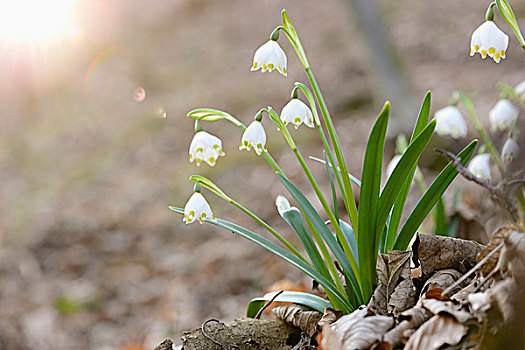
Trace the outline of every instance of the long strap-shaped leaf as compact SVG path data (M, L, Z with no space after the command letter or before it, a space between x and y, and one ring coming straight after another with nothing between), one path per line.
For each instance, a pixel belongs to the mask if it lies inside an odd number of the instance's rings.
M420 156L432 137L435 127L437 121L433 120L410 145L401 158L388 180L383 190L379 199L379 205L376 223L376 232L380 232L384 227L393 204L400 193L406 180L414 167L416 166ZM375 245L375 249L376 255L378 250L381 236L377 234Z
M417 230L430 211L457 175L459 173L453 165L451 161L437 177L418 203L401 230L394 245L394 250L406 250L410 241ZM461 151L458 156L464 166L466 164L474 152L477 144L479 140L474 140Z
M390 221L388 226L387 237L385 252L392 249L396 238L401 218L416 169L417 163L416 161L416 166L413 167L404 184L401 191L395 200L391 215ZM431 100L431 92L428 91L424 99L417 119L414 128L410 141L411 144L428 124L429 116L430 118Z
M315 269L329 280L332 281L332 278L322 257L308 231L305 226L301 213L297 208L293 207L292 208L282 211L281 215L283 218L289 225L299 238L309 257L312 262Z
M230 231L241 236L262 247L282 258L296 267L321 284L325 290L333 296L337 304L333 306L337 308L341 307L345 312L349 312L355 309L356 305L351 305L345 297L339 292L334 284L328 280L309 265L302 261L292 254L272 242L245 228L225 220L219 219L212 221L206 218L205 221ZM180 214L184 214L184 209L170 206L170 209Z
M360 272L354 271L350 262L350 258L355 260L353 256L347 256L336 239L312 204L307 199L290 181L279 174L276 174L285 187L295 200L297 204L313 224L315 228L321 235L324 240L345 272L345 276L350 284L352 289L360 302L363 302L361 295L361 291L355 275Z
M265 294L264 296L252 299L248 305L247 310L247 317L252 318L256 316L258 312L264 305L266 301L270 301L294 303L307 306L324 313L325 308L332 306L329 302L318 296L312 294L294 291L284 291L275 298L275 295L280 292L273 292Z
M359 256L359 263L361 274L363 294L366 298L371 297L373 280L375 275L376 261L373 257L378 253L375 247L377 228L376 222L378 209L384 144L389 117L390 103L386 102L373 127L369 137L365 153L362 176L361 175L362 183L359 202L358 231L357 239Z

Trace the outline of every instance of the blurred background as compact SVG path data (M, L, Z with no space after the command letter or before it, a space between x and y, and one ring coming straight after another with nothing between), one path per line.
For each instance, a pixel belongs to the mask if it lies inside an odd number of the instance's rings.
M282 223L273 204L276 195L285 191L261 157L237 150L241 134L231 123L203 124L204 129L222 138L226 154L213 169L205 165L198 168L188 162L188 148L193 135L193 121L185 117L189 110L203 106L226 110L247 124L260 108L270 105L279 111L287 103L294 82L307 80L290 45L282 37L280 42L288 57L288 75L250 73L254 50L268 40L271 31L280 23L280 10L286 8L299 34L338 129L351 172L360 176L366 136L385 99L392 100L391 137L410 130L426 90L433 91L433 111L447 105L453 90L461 90L473 98L481 118L488 121L488 111L500 96L494 84L504 82L512 86L525 79L524 56L509 27L496 15L497 24L511 37L506 59L499 64L468 55L471 33L483 20L489 1L351 0L291 0L287 1L203 0L140 1L136 0L61 0L0 2L0 183L0 349L151 349L167 337L178 338L183 330L195 328L211 317L227 321L243 316L249 300L266 292L277 280L310 287L303 275L257 246L210 225L183 225L181 216L168 210L168 205L183 206L193 191L187 176L197 173L211 178L227 193L277 227L293 242L292 234ZM269 150L288 175L307 193L312 193L284 141L271 124L265 122ZM304 155L322 156L317 134L303 127L293 132ZM256 226L212 194L204 193L216 214L260 231ZM435 144L457 150L475 136L472 125L466 140L436 139ZM327 187L324 167L311 162L311 168ZM518 19L525 18L525 4L513 3ZM387 158L394 154L393 140L387 147ZM431 166L437 158L431 151L426 162Z

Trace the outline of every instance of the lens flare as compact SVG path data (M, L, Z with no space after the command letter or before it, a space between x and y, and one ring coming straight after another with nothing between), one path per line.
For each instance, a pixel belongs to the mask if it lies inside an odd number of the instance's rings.
M76 1L77 0L11 0L11 1L0 1L0 40L12 43L40 43L54 39L59 35L66 35L69 27Z

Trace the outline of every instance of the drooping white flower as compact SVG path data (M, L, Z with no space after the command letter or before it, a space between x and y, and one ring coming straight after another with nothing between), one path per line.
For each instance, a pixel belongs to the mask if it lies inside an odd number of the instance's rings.
M266 150L266 133L260 121L254 120L246 129L243 134L241 140L241 144L239 150L245 149L249 151L253 147L255 151L258 155L261 155L263 150L267 151Z
M213 221L217 221L213 214L209 205L201 193L194 192L186 204L184 210L184 214L183 221L187 224L193 223L197 218L201 224L205 221L203 220L207 218Z
M521 97L525 92L525 81L522 81L514 87L514 89L517 95Z
M461 113L457 107L453 106L448 106L439 110L435 112L436 126L435 130L438 134L444 136L451 136L455 138L465 137L467 133L467 126L465 121Z
M509 165L514 157L518 154L519 151L519 147L517 143L511 138L509 138L505 143L502 149L501 156L502 160L505 165Z
M400 155L398 154L393 157L389 163L386 168L386 172L388 179L391 176L395 168L401 159L402 155Z
M275 203L276 206L280 215L282 216L284 212L290 209L291 207L289 201L284 196L280 195L279 194L276 198Z
M403 156L398 154L393 157L387 166L386 169L387 178L390 178L394 170L398 164L402 157ZM419 176L420 176L420 172L419 168L416 168L415 175L415 177ZM412 180L414 181L415 178Z
M474 157L470 162L468 166L468 169L471 173L480 178L490 180L491 178L490 166L489 162L490 158L490 154L479 154Z
M476 52L479 52L483 59L488 55L497 63L502 59L506 57L506 52L508 45L509 38L504 32L499 29L493 21L486 21L475 30L472 35L470 47L470 56L474 56Z
M284 52L276 41L270 40L257 49L254 55L253 63L251 71L255 71L261 68L261 72L263 73L267 71L271 72L276 69L285 76L287 76L287 58Z
M190 145L189 152L190 163L191 162L195 161L198 167L203 160L211 166L214 166L218 157L226 155L222 148L222 144L221 140L217 137L210 134L204 131L198 131L194 136Z
M517 119L519 112L517 108L513 106L513 105L509 100L505 99L500 99L489 112L489 117L492 129L495 130L497 129L501 131L507 130L513 127Z
M309 107L305 103L300 100L296 98L292 98L283 108L280 117L285 124L292 123L296 130L302 122L309 127L314 128L313 120L313 116L311 111Z

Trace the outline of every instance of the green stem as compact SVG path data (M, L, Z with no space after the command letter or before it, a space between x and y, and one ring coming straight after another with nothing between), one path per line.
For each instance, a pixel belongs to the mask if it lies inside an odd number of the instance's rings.
M304 67L320 107L320 109L330 137L341 173L343 183L345 190L343 193L345 204L349 206L348 209L350 220L355 232L358 232L358 220L357 207L355 201L352 187L348 173L347 167L338 137L337 136L334 125L319 87L311 70L309 67ZM355 237L359 237L357 233Z
M228 201L233 205L241 210L261 225L282 243L294 254L300 259L311 267L311 264L298 252L296 248L291 245L287 240L278 233L270 226L265 222L249 210L234 200Z
M336 165L334 157L331 149L329 145L324 131L320 122L315 101L312 94L308 88L304 84L300 83L296 83L296 86L304 93L307 98L309 102L316 122L316 126L318 130L324 147L329 159L330 163L329 165L334 171L335 176L342 194L344 203L348 213L350 212L350 203L348 203L348 198L345 194L346 192L341 177L340 173L336 169Z
M344 251L348 258L353 270L356 275L357 281L361 287L359 272L356 261L352 253L349 245L340 227L339 223L336 219L328 203L313 176L299 150L296 147L292 149L296 156L298 160L322 205L331 223L335 230L337 236L340 241Z
M346 292L339 276L338 272L325 244L323 239L313 225L310 219L303 213L303 215L321 251L322 255L328 266L330 272L335 282L338 289L344 294Z

